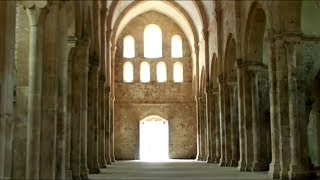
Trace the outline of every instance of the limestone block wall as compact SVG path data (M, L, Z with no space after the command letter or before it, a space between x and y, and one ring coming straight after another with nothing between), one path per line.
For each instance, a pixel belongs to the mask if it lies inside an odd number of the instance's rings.
M117 160L139 159L139 122L143 119L152 115L156 115L168 120L169 126L169 158L182 158L184 159L195 158L197 153L196 130L196 114L195 101L192 89L193 84L192 79L192 64L190 48L186 37L181 28L169 18L156 12L151 11L141 15L129 22L120 35L117 44L117 49L114 68L115 68L115 97L114 120L115 156ZM150 24L156 24L161 28L162 34L162 57L154 59L144 58L143 32L145 27ZM135 40L135 58L129 59L123 58L123 38L127 35L132 35ZM180 35L182 39L183 53L183 58L171 58L171 37L176 34ZM134 69L134 83L123 83L123 64L127 61L131 61ZM157 83L156 66L159 61L165 61L167 70L167 82L163 83ZM144 60L150 64L150 83L140 83L140 65ZM173 64L180 61L183 65L183 83L173 83Z

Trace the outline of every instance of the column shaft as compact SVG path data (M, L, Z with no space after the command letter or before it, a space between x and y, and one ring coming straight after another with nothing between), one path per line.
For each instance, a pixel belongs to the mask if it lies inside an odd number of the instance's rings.
M98 94L98 98L99 118L99 162L100 168L106 168L107 166L106 167L105 150L105 117L104 115L105 107L104 108L105 102L104 89L105 79L104 74L101 74L101 68L100 70L99 81Z
M238 113L237 106L238 108L237 97L237 84L231 84L233 85L229 86L230 92L230 108L231 126L231 140L232 146L231 144L232 154L232 159L230 165L230 166L234 166L234 167L238 165L239 157L239 130Z

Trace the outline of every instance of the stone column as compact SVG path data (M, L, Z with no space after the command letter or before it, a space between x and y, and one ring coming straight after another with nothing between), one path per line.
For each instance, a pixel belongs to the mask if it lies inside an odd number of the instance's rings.
M56 149L56 162L55 179L65 179L66 177L65 169L66 163L66 133L67 111L67 105L68 83L68 60L67 51L68 47L67 46L68 42L67 33L67 25L66 18L68 8L63 3L61 8L60 6L59 19L59 24L60 28L58 33L59 35L57 47L61 47L61 53L57 54L58 60L57 58L58 63L57 68L58 71L57 76L58 85L57 100L58 103L57 108L57 129L56 144L57 142Z
M301 39L295 38L290 39L288 38L285 43L286 52L287 56L288 78L288 83L289 105L289 109L290 131L290 138L291 158L289 176L292 179L307 179L310 175L310 173L302 163L303 155L302 149L303 145L307 145L307 143L300 140L301 134L299 128L299 121L304 121L301 111L299 108L299 103L298 95L305 92L299 92L298 86L297 82L298 82L299 75L302 75L302 67L297 67L303 65L298 63L300 62L296 57L297 53L296 52L297 45Z
M206 145L205 140L206 142L205 131L205 119L204 115L205 111L204 110L205 106L205 102L203 97L199 97L199 112L200 128L200 135L201 133L200 138L201 141L200 146L201 144L200 149L200 156L201 154L200 159L201 161L205 161L206 153Z
M245 128L244 109L244 104L245 106L244 99L244 89L243 85L244 77L243 64L242 59L237 59L236 63L237 69L237 77L238 101L238 105L239 109L238 110L239 130L239 156L238 169L241 171L245 171L246 161L246 153L245 149L246 145L245 134Z
M105 92L104 88L105 82L105 77L102 73L100 68L99 79L98 91L99 115L99 162L100 168L105 168L107 167L106 163L105 154L105 116L104 114L105 110Z
M275 57L277 57L276 61L277 77L277 83L276 81L277 87L276 91L277 97L277 112L279 131L279 147L280 167L281 171L280 172L280 178L288 178L289 165L290 159L290 138L289 131L290 133L289 124L289 118L288 113L289 115L288 102L288 81L287 64L285 48L283 44L283 40L277 39L275 42Z
M222 166L226 166L226 152L225 131L225 117L224 112L225 114L224 107L225 109L224 102L225 98L224 97L224 82L223 75L219 75L218 77L219 87L219 101L220 119L220 133L221 151L221 156L219 165Z
M110 156L110 128L109 105L109 97L110 89L107 82L105 82L105 139L105 153L107 165L111 165L112 163Z
M250 75L251 85L252 108L252 119L253 139L253 158L252 171L264 171L268 169L268 167L267 163L263 161L263 156L261 148L262 146L261 137L261 133L262 129L261 128L261 124L259 114L260 116L259 99L259 89L258 80L259 72L263 70L262 67L254 65L255 66L252 66L248 67Z
M14 68L15 46L15 33L16 5L16 1L0 1L0 40L1 38L0 47L0 52L1 56L0 61L0 122L0 179L11 179L12 155L13 121L14 93Z
M204 132L204 136L205 152L204 161L208 161L209 155L209 131L208 118L209 120L208 113L208 96L206 91L205 89L203 100L204 100L203 103L203 116Z
M244 121L245 127L244 125L245 131L244 129L245 135L245 152L246 162L246 166L245 170L247 171L251 171L252 170L253 156L253 140L252 121L252 105L251 86L251 81L249 73L247 70L248 69L244 69L243 85L244 89L244 117L245 123Z
M44 47L43 50L43 61L42 68L43 66L42 81L41 108L41 125L40 148L40 166L39 179L54 179L56 175L56 169L59 169L58 176L64 177L65 173L64 172L65 130L65 120L64 116L65 108L61 109L59 115L61 119L57 119L58 109L57 103L62 106L64 98L60 99L62 104L58 103L58 97L59 81L58 73L64 74L60 71L66 71L66 69L61 67L65 58L65 48L67 37L67 26L65 20L66 3L60 2L50 2L47 7L48 13L44 22L43 33L46 34L50 34L43 42ZM64 86L62 81L60 88Z
M277 104L276 85L277 87L276 80L276 72L275 51L275 43L274 41L270 41L270 51L269 49L270 55L269 63L268 68L269 72L270 92L269 90L270 96L270 117L271 137L271 143L272 161L269 165L269 171L268 173L271 178L275 179L279 178L280 169L279 152L279 129L277 115Z
M98 156L98 136L97 131L98 125L97 102L98 78L98 74L99 62L97 58L92 56L91 58L90 56L90 62L88 84L88 161L89 173L100 173L99 167Z
M224 133L223 135L225 147L224 148L225 162L225 166L230 166L232 159L232 148L231 129L231 119L230 114L231 116L230 110L231 112L230 97L230 90L228 86L228 80L224 80L226 81L223 81L223 98L224 98L223 102L224 118L223 116L224 122L224 130L223 128Z
M201 159L202 155L201 146L202 148L201 143L201 128L200 123L201 125L200 116L200 99L197 95L195 98L196 104L196 110L197 126L197 156L196 158L199 162Z
M111 100L110 116L110 153L111 161L114 162L115 162L114 149L114 104L115 98L114 96L110 98Z
M82 46L81 47L81 69L82 69L81 76L82 85L81 92L81 122L81 164L80 166L81 170L81 174L80 172L81 179L88 179L88 175L87 156L87 145L88 119L87 120L88 114L88 80L89 60L89 50L90 42L88 37L84 37L83 40L84 41Z
M207 96L207 110L208 128L208 150L208 155L209 155L207 163L213 163L214 161L215 145L215 141L213 141L213 137L212 132L213 134L214 130L215 127L213 123L212 124L213 120L212 115L214 115L213 110L214 112L214 108L212 106L212 100L213 96L212 93L212 89L208 89Z
M81 61L83 57L82 54L83 46L85 46L85 41L82 39L77 39L76 45L73 49L74 53L72 60L72 73L71 89L72 87L71 99L72 103L71 104L71 147L70 152L71 150L70 161L71 165L72 175L74 179L81 179L81 123L81 103L83 76L83 69Z
M65 178L68 179L72 179L72 174L70 161L71 149L71 120L72 100L72 61L75 55L75 48L73 47L71 47L68 57L68 76L67 103L66 112L67 110L66 129L66 145L65 160L66 158L65 165ZM76 38L75 37L71 38L69 36L69 44L73 46L74 46L76 42Z
M43 47L42 46L41 25L42 21L39 20L44 18L46 10L41 6L39 7L34 4L30 4L32 5L27 6L27 13L29 18L30 28L30 38L29 61L29 84L28 107L28 116L27 139L27 149L26 172L26 179L39 179L40 167L40 143L41 121L41 105L42 83L42 67L43 59L41 51Z
M219 163L220 162L221 154L220 131L220 119L219 102L219 92L218 88L215 88L213 91L213 98L214 114L213 118L214 118L215 129L214 133L215 137L214 140L215 138L215 163Z
M230 95L229 94L230 100L230 108L231 128L231 143L232 155L230 165L231 166L235 167L238 166L239 156L239 131L238 112L237 92L237 83L236 79L230 79L232 80L228 80L229 91Z

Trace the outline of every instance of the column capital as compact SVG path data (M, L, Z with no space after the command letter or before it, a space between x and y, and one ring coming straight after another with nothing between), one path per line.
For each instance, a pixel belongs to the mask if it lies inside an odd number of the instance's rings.
M208 89L208 94L211 95L218 95L219 93L219 88L210 88L212 89Z
M26 8L28 9L35 8L44 8L48 5L48 1L46 0L25 0L27 1L23 0L21 0L17 2L21 4Z
M258 71L267 70L267 65L264 64L258 61L245 61L243 64L244 68L245 66L247 70L250 71Z
M228 86L237 86L237 77L233 76L229 76L231 77L227 77L226 81Z

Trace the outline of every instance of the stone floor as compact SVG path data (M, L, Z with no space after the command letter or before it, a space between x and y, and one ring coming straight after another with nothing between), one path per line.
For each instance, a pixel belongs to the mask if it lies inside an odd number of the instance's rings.
M90 175L89 178L92 179L146 179L150 180L155 179L188 179L192 180L201 179L269 179L267 173L268 172L239 172L236 168L230 167L221 167L216 164L208 164L204 162L199 162L191 160L171 160L168 162L153 162L131 161L119 161L105 169L99 174Z

